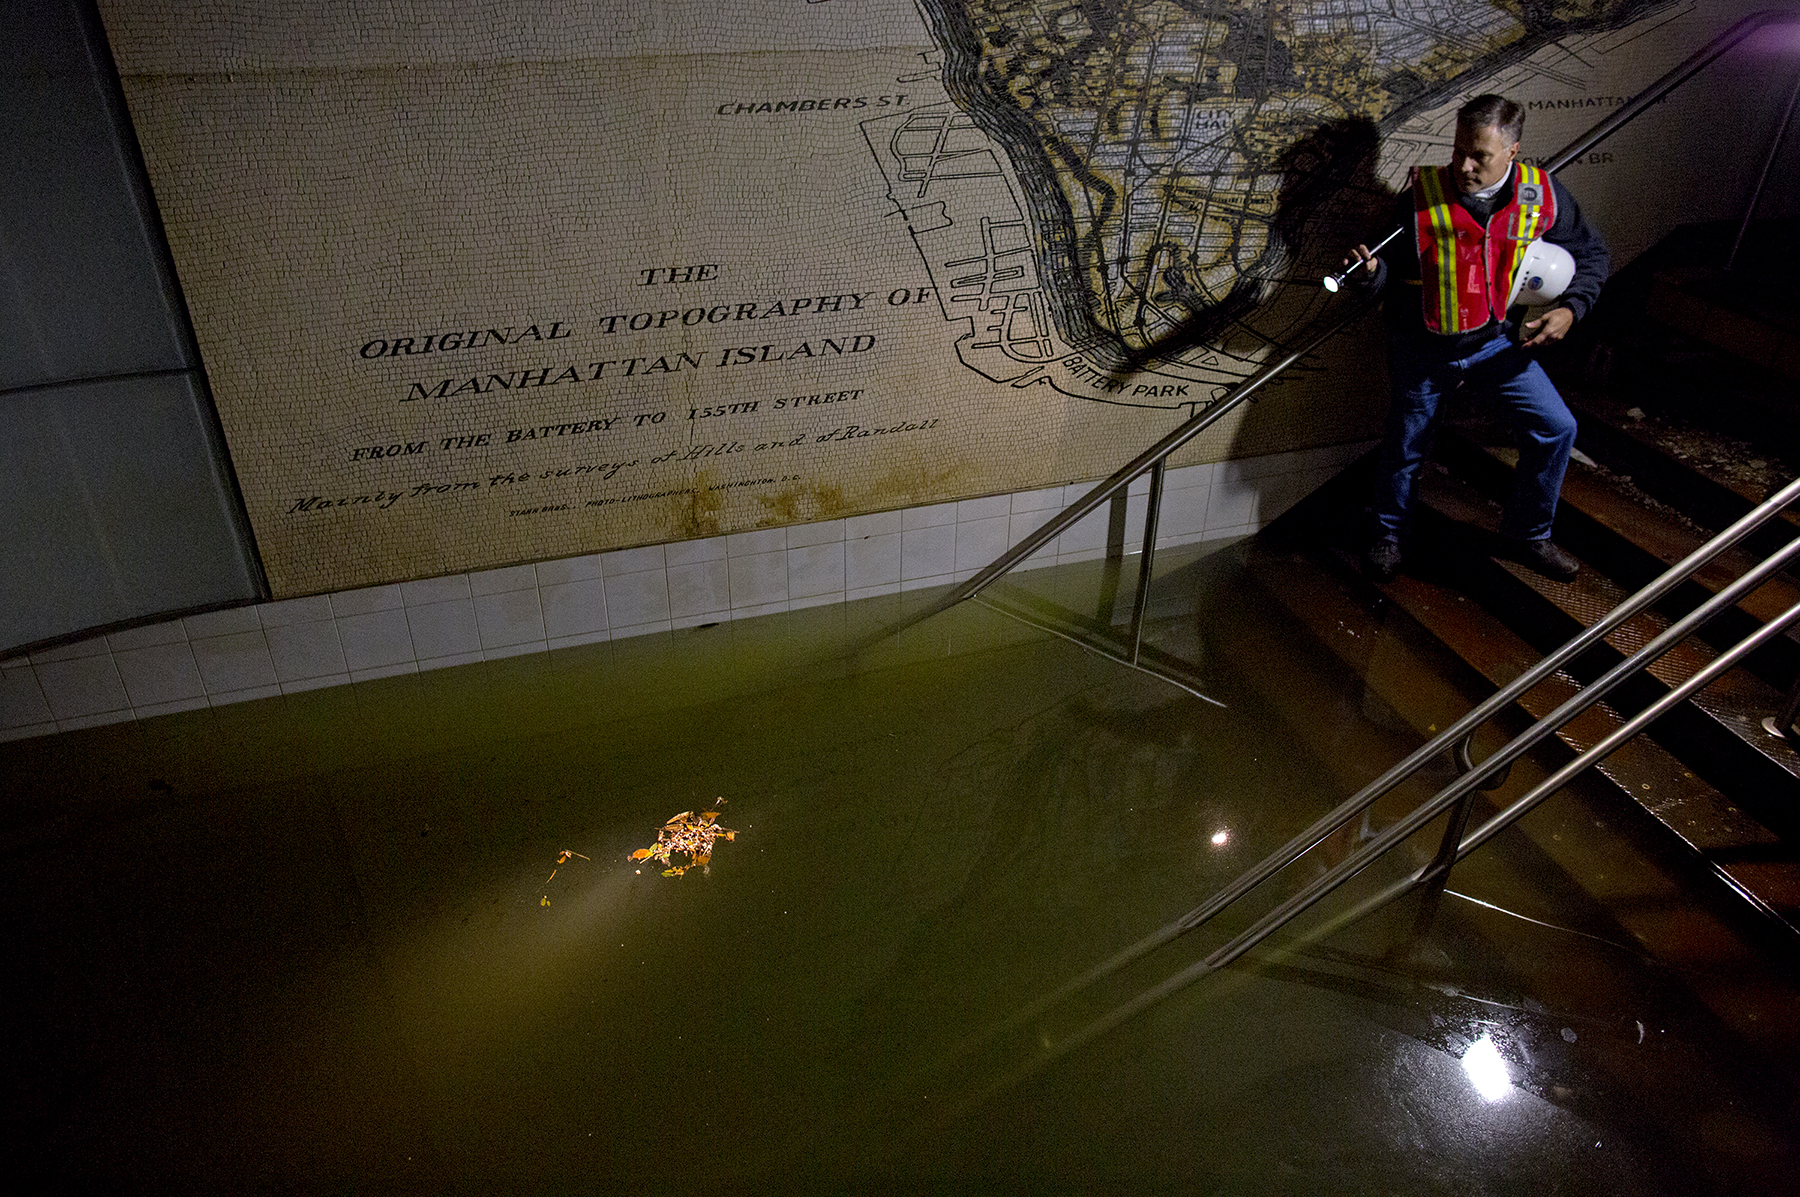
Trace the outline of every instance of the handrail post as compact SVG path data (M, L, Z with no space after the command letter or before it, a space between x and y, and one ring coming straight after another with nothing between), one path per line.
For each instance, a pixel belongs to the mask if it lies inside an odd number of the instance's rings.
M1150 470L1150 482L1138 581L1131 615L1130 630L1131 641L1130 658L1134 664L1138 662L1141 650L1143 618L1147 607L1148 595L1154 563L1160 504L1162 499L1166 458L1156 460Z
M1800 719L1800 676L1798 676L1775 715L1764 719L1762 725L1770 734L1785 740L1793 740L1796 734L1796 721Z
M1727 272L1732 269L1766 185L1768 178L1785 139L1786 133L1800 99L1800 73L1797 72L1793 89L1773 137L1756 184L1749 199L1732 245L1723 266Z
M1456 862L1456 852L1464 834L1478 789L1471 789L1463 794L1457 805L1453 808L1437 853L1432 862L1427 866L1421 879L1420 885L1440 887L1446 882L1451 866Z
M1504 768L1464 794L1449 818L1436 856L1423 872L1421 884L1437 887L1444 885L1453 864L1477 794L1498 789L1510 775L1511 761ZM1457 743L1453 753L1459 775L1475 771L1471 750L1474 734L1472 730Z
M1167 434L980 571L938 599L871 637L860 648L909 628L973 596L1100 505L1158 461L1163 460L1245 402L1251 400L1262 387L1297 362L1316 351L1374 304L1374 294L1364 295L1352 309L1274 363L1267 366Z

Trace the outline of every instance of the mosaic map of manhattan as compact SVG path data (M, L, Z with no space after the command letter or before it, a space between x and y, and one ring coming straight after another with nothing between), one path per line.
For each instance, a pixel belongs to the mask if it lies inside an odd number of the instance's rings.
M1017 378L1002 361L1049 364L1073 349L1109 373L1150 369L1165 377L1224 382L1241 378L1313 305L1314 293L1282 295L1287 280L1310 282L1386 209L1373 170L1380 139L1410 117L1459 98L1469 86L1562 37L1623 29L1671 6L1638 0L1502 3L1473 0L1296 0L1250 4L1225 0L921 0L955 108L907 117L888 141L892 157L913 160L892 193L908 209L931 197L931 182L1001 174L986 150L998 146L1015 175L1024 225L992 220L979 276L964 258L932 265L952 277L943 292L958 299L973 295L970 283L992 279L965 364Z
M470 15L444 0L101 0L100 7L257 542L276 595L287 596L1038 489L1100 477L1288 349L1331 307L1317 279L1380 220L1410 165L1446 159L1452 112L1467 94L1498 89L1528 106L1527 154L1584 130L1750 6L1743 0L1284 0L658 0L517 0ZM1176 465L1341 444L1369 437L1385 400L1354 338L1341 338L1184 449ZM1581 198L1648 185L1637 161L1584 173ZM1611 239L1634 204L1601 213Z

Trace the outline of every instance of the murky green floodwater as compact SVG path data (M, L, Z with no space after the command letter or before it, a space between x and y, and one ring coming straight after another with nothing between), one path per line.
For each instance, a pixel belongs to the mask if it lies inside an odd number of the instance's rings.
M1167 592L1201 607L1158 624L1163 642L1196 658L1223 710L973 606L906 633L846 664L840 649L916 600L896 598L420 675L0 748L15 794L5 819L6 1006L13 1169L57 1187L236 1192L929 1191L1167 1191L1243 1193L1773 1193L1795 1187L1795 988L1781 947L1758 946L1683 866L1610 827L1605 805L1566 795L1462 867L1428 931L1405 904L1340 934L1246 960L1078 1050L1044 1062L1049 1048L1220 942L1193 935L1014 1027L1008 1016L1191 907L1421 738L1373 687L1302 641L1228 551L1175 572ZM629 859L676 812L705 808L738 835L681 878ZM1485 1040L1512 1079L1484 1098L1462 1059Z

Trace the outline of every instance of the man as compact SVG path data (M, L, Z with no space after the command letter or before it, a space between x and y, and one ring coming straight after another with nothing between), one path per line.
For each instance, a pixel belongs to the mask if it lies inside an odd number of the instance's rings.
M1609 269L1609 252L1566 188L1536 168L1517 162L1524 111L1510 99L1489 93L1472 99L1460 109L1450 165L1417 167L1398 208L1403 231L1388 263L1355 246L1362 284L1376 290L1392 286L1385 297L1392 403L1379 459L1375 539L1364 560L1367 574L1378 581L1390 580L1398 568L1416 480L1443 395L1461 387L1498 400L1510 418L1520 456L1502 525L1506 555L1551 578L1567 581L1578 572L1578 562L1550 539L1554 514L1576 429L1573 416L1532 352L1563 339L1596 300ZM1525 307L1506 308L1527 244L1539 237L1566 250L1574 259L1575 273L1553 308L1522 324Z

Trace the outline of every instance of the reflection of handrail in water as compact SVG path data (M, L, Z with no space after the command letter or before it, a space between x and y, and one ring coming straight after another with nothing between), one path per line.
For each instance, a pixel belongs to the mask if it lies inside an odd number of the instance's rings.
M1084 649L1130 668L1162 680L1211 705L1224 708L1226 704L1204 693L1173 670L1107 650L1103 643L1085 639L1063 630L1017 607L977 596L976 601L1002 614L1075 644Z
M1800 540L1796 538L1756 565L1401 819L1384 830L1217 949L1079 1029L982 1088L964 1104L974 1104L1013 1085L1244 955L1477 789L1537 743L1551 735L1800 557ZM1496 693L1198 907L954 1048L946 1063L953 1063L1207 922L1300 857L1436 757L1454 750L1465 736L1631 618L1692 577L1700 569L1800 499L1798 478ZM1447 863L1460 860L1737 663L1800 619L1798 603L1708 663L1457 843ZM1310 930L1300 942L1311 942L1351 924L1444 872L1436 862L1413 872L1349 910Z

